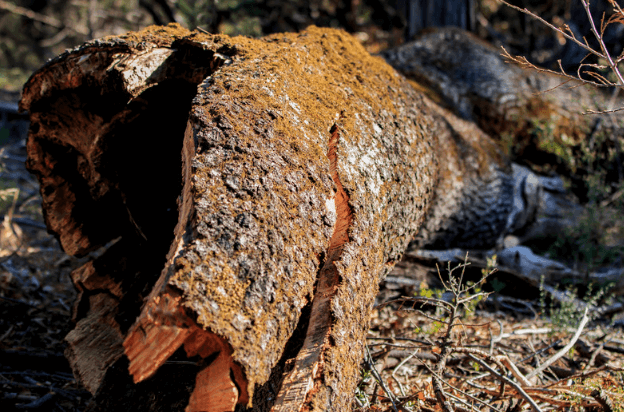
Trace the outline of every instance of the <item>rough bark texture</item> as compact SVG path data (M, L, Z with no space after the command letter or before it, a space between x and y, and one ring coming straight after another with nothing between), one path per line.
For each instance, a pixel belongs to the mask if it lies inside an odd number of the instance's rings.
M258 40L192 33L174 25L92 42L59 56L33 75L25 87L21 108L31 112L28 167L40 178L46 222L69 254L80 256L97 250L90 262L72 274L79 293L74 312L76 327L68 336L68 356L77 376L95 396L91 410L281 410L349 411L358 375L370 310L381 278L392 268L423 223L427 211L431 217L418 239L424 243L472 245L469 234L491 243L505 229L513 190L509 164L489 138L473 125L436 106L382 60L368 55L356 41L342 31L311 28L299 34L277 35Z
M514 181L510 165L494 141L478 128L475 124L459 118L426 98L426 106L431 112L434 119L432 133L438 140L438 153L440 177L436 186L432 206L423 225L411 246L438 249L457 247L478 249L492 247L510 229L508 221L514 203Z

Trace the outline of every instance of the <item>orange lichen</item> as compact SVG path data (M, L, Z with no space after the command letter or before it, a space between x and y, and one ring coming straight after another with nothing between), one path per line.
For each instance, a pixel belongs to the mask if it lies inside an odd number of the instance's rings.
M131 44L146 43L155 45L158 47L163 47L170 46L174 41L191 35L191 31L183 27L177 23L171 23L166 26L153 25L136 32L130 32L120 35L115 35L103 37L99 42L117 42L120 40Z
M316 277L318 262L314 258L330 240L325 233L312 234L319 239L312 241L306 217L300 214L301 201L298 193L310 192L321 198L331 198L331 188L308 179L304 167L314 167L320 172L328 169L319 160L325 157L326 144L321 137L340 116L340 129L345 141L337 150L340 157L349 158L346 148L366 147L379 144L367 138L375 129L368 119L380 113L384 122L396 122L405 115L402 102L411 98L404 95L406 82L382 60L371 56L353 39L344 32L313 27L302 33L277 35L258 40L237 37L228 40L229 47L236 50L231 62L212 75L205 94L200 93L198 106L191 119L201 118L203 123L192 120L197 131L217 125L241 148L218 166L219 174L228 175L240 182L259 182L267 172L252 167L258 159L246 153L260 144L288 160L277 169L296 183L297 193L287 186L273 185L270 194L258 196L245 192L232 196L233 189L210 168L196 168L194 188L194 203L205 202L224 219L233 219L242 212L253 211L256 220L262 223L263 233L280 232L281 228L275 221L276 210L288 227L288 245L301 245L302 251L290 247L281 252L294 259L297 253L311 256L310 260L301 262L295 267L294 279L301 279L299 289L281 288L275 302L258 308L246 305L245 300L251 284L236 278L238 272L227 262L235 262L250 252L245 248L228 252L227 259L213 251L202 257L202 262L190 261L181 255L176 261L176 272L168 283L181 289L186 301L185 306L194 313L200 325L230 338L236 360L246 362L255 356L248 352L249 340L245 334L233 333L233 325L240 321L253 326L254 336L268 336L270 347L279 348L295 324L292 320L286 320L277 335L269 329L281 302L294 302L300 309L306 302ZM211 307L198 305L195 290L218 290L224 284L228 284L228 297L221 299L218 293L211 297ZM185 40L187 44L214 44L214 36L196 33ZM340 177L349 181L351 191L358 185L347 173L346 167L365 167L346 163L336 171ZM390 182L380 179L377 195L381 205L387 193ZM259 374L248 372L250 386L267 378L268 370ZM392 173L398 173L408 165L395 165ZM413 150L413 163L418 163L419 150ZM268 126L271 139L258 130ZM235 164L245 164L251 166L239 171ZM206 271L198 276L195 272L199 266ZM204 211L197 213L196 219L203 219ZM410 236L406 233L399 239L407 241ZM363 200L356 190L355 195L358 202ZM386 212L379 210L380 216L387 216ZM371 147L371 153L380 151Z

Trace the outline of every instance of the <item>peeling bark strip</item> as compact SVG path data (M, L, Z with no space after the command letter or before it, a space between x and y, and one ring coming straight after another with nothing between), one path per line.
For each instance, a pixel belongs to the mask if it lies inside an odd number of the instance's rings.
M301 33L270 36L259 40L191 33L173 24L88 43L58 57L34 74L25 87L21 108L31 113L28 168L40 178L46 223L68 254L81 256L98 249L90 261L71 275L79 293L74 312L76 327L68 336L67 355L77 376L95 396L90 410L170 411L297 410L348 411L358 376L367 326L378 283L399 258L429 212L435 224L427 226L428 237L461 238L444 224L458 213L445 207L443 200L458 199L477 188L499 187L507 163L483 133L436 107L379 58L369 56L359 44L344 32L313 27ZM478 195L462 205L461 214L480 210L492 199ZM436 185L449 193L434 193ZM268 396L253 397L256 390Z
M319 274L306 337L302 347L297 357L294 361L294 367L284 379L273 411L278 412L297 411L306 406L306 400L314 389L318 390L320 383L319 379L322 375L324 350L329 346L329 334L332 326L331 301L335 296L340 281L336 263L341 257L345 244L349 241L348 230L352 223L353 215L349 202L349 198L342 185L338 173L338 165L337 146L339 138L338 128L335 124L331 130L331 134L327 156L330 162L330 172L337 189L334 200L337 217L324 264Z

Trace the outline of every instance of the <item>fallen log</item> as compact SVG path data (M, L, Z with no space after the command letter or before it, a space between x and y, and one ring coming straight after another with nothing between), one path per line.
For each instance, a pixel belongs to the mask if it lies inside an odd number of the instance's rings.
M435 105L380 59L367 54L359 44L344 32L317 28L255 40L190 32L173 25L90 42L53 59L28 80L19 108L29 111L28 168L39 177L46 224L68 254L92 257L71 275L79 294L74 307L75 328L68 336L67 356L76 376L95 397L89 410L188 411L349 410L358 377L368 319L380 280L393 267L417 232L422 243L473 245L494 242L507 226L513 188L509 163L494 143L474 125Z

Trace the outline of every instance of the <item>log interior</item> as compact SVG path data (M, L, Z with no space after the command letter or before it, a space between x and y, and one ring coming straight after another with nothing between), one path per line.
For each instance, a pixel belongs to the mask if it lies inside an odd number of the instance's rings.
M158 47L141 53L141 69L151 61L152 72L136 81L136 63L126 62L131 54L84 51L82 55L50 68L66 87L48 91L46 85L60 80L33 76L29 84L32 89L39 87L41 98L30 102L31 126L28 144L29 168L40 178L46 222L67 253L80 257L99 249L94 258L73 273L72 278L79 292L72 314L77 326L67 337L67 355L78 378L94 395L105 386L117 385L121 380L130 382L122 344L128 331L140 313L144 300L151 291L164 268L175 237L174 229L179 219L178 203L183 189L182 152L188 117L198 84L218 68L223 61L222 56L196 46L179 43L167 48ZM176 357L187 358L182 350ZM191 377L189 390L195 385Z

